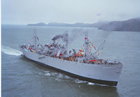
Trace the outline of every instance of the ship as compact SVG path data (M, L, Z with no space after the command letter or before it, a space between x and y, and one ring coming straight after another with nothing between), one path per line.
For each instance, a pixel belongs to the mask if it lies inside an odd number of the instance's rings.
M52 38L52 43L47 44L43 45L36 41L39 41L39 39L36 34L36 29L34 30L35 34L32 38L32 39L29 43L25 44L19 46L24 56L29 59L42 64L46 66L64 73L69 76L80 79L81 80L91 82L97 84L101 84L111 86L117 86L122 69L123 65L120 61L115 60L111 61L107 59L103 59L99 58L99 50L104 47L103 46L105 42L105 40L97 49L95 47L92 42L90 42L88 38L88 34L85 34L85 37L83 38L84 46L83 44L83 49L79 49L79 50L77 53L75 49L69 50L68 49L68 32L63 33L65 34L56 35L56 36ZM61 38L64 42L65 40L65 44L61 45L58 43L56 43L56 40ZM94 51L96 52L92 53L91 51L91 47L89 46L91 46L97 50ZM33 39L34 43L30 44Z

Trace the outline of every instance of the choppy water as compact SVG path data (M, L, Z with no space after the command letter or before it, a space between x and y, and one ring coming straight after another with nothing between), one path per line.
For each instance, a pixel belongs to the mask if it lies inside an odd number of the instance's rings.
M36 27L37 33L39 39L42 44L50 43L50 41L55 35L65 33L63 32L68 31L70 38L69 45L69 49L74 48L77 50L83 45L84 39L84 31L88 32L89 39L93 42L94 46L98 47L105 39L106 41L104 48L102 58L108 59L112 59L116 58L120 60L124 64L117 88L115 87L109 87L104 85L100 85L85 81L79 80L75 78L72 78L62 73L57 72L30 60L20 55L22 54L19 49L19 44L29 43L33 35L33 27L26 26L20 25L2 25L2 43L1 47L2 57L2 64L1 68L2 72L2 97L133 97L139 97L140 95L140 42L139 44L140 38L140 32L116 32L118 31L107 32L93 28L68 27ZM59 42L63 42L60 39Z

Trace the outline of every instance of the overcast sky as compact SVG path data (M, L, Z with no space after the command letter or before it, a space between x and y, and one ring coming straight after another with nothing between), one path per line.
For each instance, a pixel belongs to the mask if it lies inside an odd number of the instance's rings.
M140 17L140 0L1 0L1 23L4 24L22 24L37 23L42 22L47 23L51 22L72 23L80 22L87 23L94 23L100 21L105 21L124 20L129 19L135 17Z

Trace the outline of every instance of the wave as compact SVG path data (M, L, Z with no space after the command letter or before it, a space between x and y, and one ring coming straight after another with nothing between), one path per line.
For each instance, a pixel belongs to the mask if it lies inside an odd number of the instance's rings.
M67 79L75 83L80 84L84 84L92 86L94 85L101 86L109 86L107 85L95 83L90 82L82 80L75 78L73 78L67 75L61 73L46 71L42 71L44 72L39 74L42 75L49 77L53 77L53 78L58 81L62 81Z
M89 81L87 85L96 85L94 83L90 82Z
M11 55L13 55L18 56L22 54L23 53L19 51L10 47L6 46L2 46L1 51L6 54Z
M87 83L87 81L84 81L79 79L75 79L75 82L78 83Z

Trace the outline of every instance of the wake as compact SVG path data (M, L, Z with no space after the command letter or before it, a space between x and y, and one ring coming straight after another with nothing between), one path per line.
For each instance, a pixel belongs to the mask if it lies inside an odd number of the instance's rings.
M1 51L6 54L11 55L13 55L18 56L22 54L23 53L15 49L11 48L7 46L1 46Z

